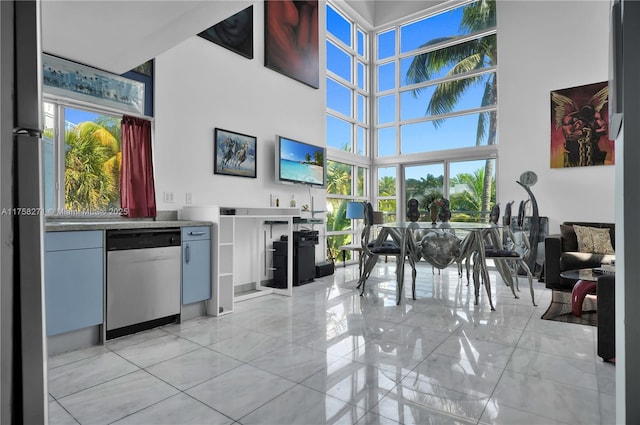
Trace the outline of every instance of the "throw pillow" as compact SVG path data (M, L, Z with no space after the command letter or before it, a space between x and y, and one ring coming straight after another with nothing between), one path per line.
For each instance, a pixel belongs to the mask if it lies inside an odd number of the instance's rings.
M611 244L609 229L603 228L603 229L581 226L577 225L573 225L576 234L579 252L599 254L615 254L615 253Z
M578 245L577 236L575 231L572 225L561 224L560 227L561 236L563 241L563 251L578 251Z
M612 245L610 232L608 228L591 228L591 233L593 241L594 253L599 254L605 254L614 255L615 253Z

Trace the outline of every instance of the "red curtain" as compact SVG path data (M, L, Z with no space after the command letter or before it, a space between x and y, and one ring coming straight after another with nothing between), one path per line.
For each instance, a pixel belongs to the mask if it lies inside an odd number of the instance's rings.
M128 217L156 217L156 207L151 144L151 125L150 121L135 117L125 116L122 119L122 135L121 139L122 161L120 177L121 197L121 206Z

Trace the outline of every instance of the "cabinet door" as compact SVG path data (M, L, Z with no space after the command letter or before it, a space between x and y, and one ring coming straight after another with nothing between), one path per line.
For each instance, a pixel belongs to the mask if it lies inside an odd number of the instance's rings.
M91 248L87 249L52 251L45 252L45 295L47 335L54 335L91 326L102 324L103 320L103 266L104 260L102 248Z
M211 297L211 240L183 241L182 252L182 304L187 304L212 298Z

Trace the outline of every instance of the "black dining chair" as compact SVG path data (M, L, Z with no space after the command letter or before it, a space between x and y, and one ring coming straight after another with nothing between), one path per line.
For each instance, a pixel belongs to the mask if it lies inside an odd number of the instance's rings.
M416 299L415 293L416 269L416 261L414 253L416 252L415 243L413 237L407 238L407 246L404 255L398 242L392 240L374 241L370 241L371 227L374 222L373 208L370 202L365 202L364 209L364 228L361 235L361 243L365 266L362 274L358 282L357 288L361 289L361 295L363 295L365 290L366 281L378 260L379 255L388 256L395 256L397 265L396 271L399 275L403 269L402 264L407 257L412 268L412 298ZM403 276L398 276L397 282L402 282ZM382 232L383 238L386 233ZM401 299L398 298L398 305Z
M486 235L488 239L484 254L486 260L493 260L496 268L505 282L506 285L510 287L515 298L520 298L515 291L519 292L518 275L519 270L523 270L528 279L531 297L533 305L536 306L532 281L532 274L523 254L514 249L515 243L511 249L505 248L500 239L498 229L487 229ZM509 240L515 242L516 238L508 224L502 230ZM528 240L526 235L521 235L525 245L528 246Z

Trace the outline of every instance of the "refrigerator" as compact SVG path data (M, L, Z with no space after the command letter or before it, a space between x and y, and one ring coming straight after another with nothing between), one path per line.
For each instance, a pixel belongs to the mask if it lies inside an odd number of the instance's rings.
M34 0L0 1L0 185L0 333L2 343L0 347L0 423L48 423L46 365L46 341L44 321L43 246L43 225L40 157L42 125L40 2Z

